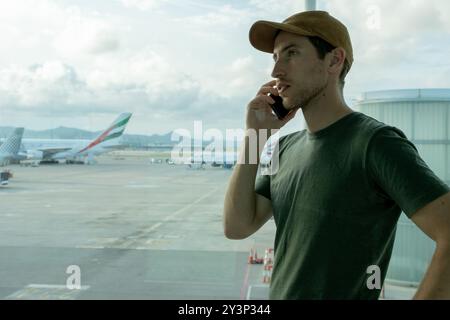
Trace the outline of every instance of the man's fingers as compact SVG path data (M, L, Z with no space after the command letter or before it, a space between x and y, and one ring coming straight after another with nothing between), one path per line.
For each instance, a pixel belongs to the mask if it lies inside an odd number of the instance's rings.
M270 109L270 105L276 102L270 96L266 95L261 95L257 97L249 104L249 109L260 110L266 109Z
M268 95L266 94L270 93L277 96L279 95L278 90L276 88L269 86L263 86L265 87L260 87L262 88L258 91L257 95Z
M270 93L277 95L278 95L278 89L277 91L274 87L276 84L276 80L272 80L272 81L266 83L262 85L260 89L257 94L258 95Z
M263 85L262 87L269 86L273 87L276 83L276 80L271 80L271 81L264 84Z

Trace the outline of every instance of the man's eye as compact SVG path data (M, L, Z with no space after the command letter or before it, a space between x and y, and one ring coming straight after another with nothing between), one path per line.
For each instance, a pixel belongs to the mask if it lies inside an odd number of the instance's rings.
M288 52L288 56L293 56L297 54L298 52L295 50L289 50Z

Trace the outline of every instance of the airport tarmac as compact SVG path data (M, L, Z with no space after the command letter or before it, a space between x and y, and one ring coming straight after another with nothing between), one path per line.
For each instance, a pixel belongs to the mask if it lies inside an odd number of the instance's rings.
M267 299L268 285L262 283L263 270L261 265L247 265L248 251L254 246L262 256L265 249L273 246L275 227L272 219L252 237L238 241L225 239L222 227L222 212L224 196L231 170L208 167L203 170L190 169L183 165L169 165L165 163L151 163L147 157L101 156L96 165L43 165L36 167L9 166L14 175L8 186L0 189L0 299ZM72 273L65 273L71 265L80 269L80 289L70 290L66 285Z
M164 163L152 163L147 153L118 153L100 157L97 165L43 165L36 167L9 166L14 175L8 186L0 188L0 299L248 299L268 299L268 284L263 283L263 266L247 264L249 250L254 247L262 258L265 249L273 247L275 228L273 220L269 220L256 234L245 240L229 240L223 236L222 213L225 190L232 171L227 169L207 167L203 170L190 169L184 165L171 165ZM418 288L397 286L386 283L382 299L410 299ZM73 283L73 266L80 269L79 289L69 289L67 285Z

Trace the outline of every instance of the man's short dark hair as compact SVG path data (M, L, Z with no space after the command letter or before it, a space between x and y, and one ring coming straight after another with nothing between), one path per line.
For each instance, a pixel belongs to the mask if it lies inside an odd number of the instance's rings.
M315 48L317 52L319 59L323 60L324 59L326 54L332 51L335 47L326 41L319 37L314 36L311 36L307 37L312 44ZM339 77L342 89L345 83L345 78L349 70L349 65L346 59L344 62L343 68Z

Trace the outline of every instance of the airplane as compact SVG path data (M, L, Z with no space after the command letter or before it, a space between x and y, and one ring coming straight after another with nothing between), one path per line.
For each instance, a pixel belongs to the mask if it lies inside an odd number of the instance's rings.
M20 148L23 135L25 128L19 127L14 129L14 130L6 140L1 144L0 149L0 166L4 166L9 164L13 160L19 160L23 157L19 153Z
M189 168L194 169L205 169L206 164L212 167L221 167L225 169L232 169L236 165L238 158L238 154L236 151L212 152L208 152L206 149L198 153L194 153L191 157L186 158L184 162Z
M212 167L221 167L225 169L231 169L236 165L238 158L238 152L236 151L226 151L221 153L219 152L211 153L207 154L209 153L204 154L203 159L205 163L209 163Z
M199 145L200 150L191 154L191 157L186 158L185 163L189 168L200 169L204 169L208 163L211 167L221 167L225 169L233 169L238 162L239 156L240 144L243 142L239 142L237 146L232 148L233 150L221 152L207 147L203 151ZM278 162L272 162L273 155L278 152L278 136L273 136L268 139L260 155L260 159L261 167L265 168L265 170L274 170L272 164ZM251 161L248 158L247 161ZM256 161L255 157L254 161Z
M117 149L122 147L120 138L124 131L128 122L132 115L131 113L122 113L111 125L93 140L70 140L64 139L54 140L50 139L44 140L28 139L24 141L28 161L38 161L41 163L56 163L60 160L65 160L67 164L72 164L76 163L85 164L91 164L95 163L94 156Z

